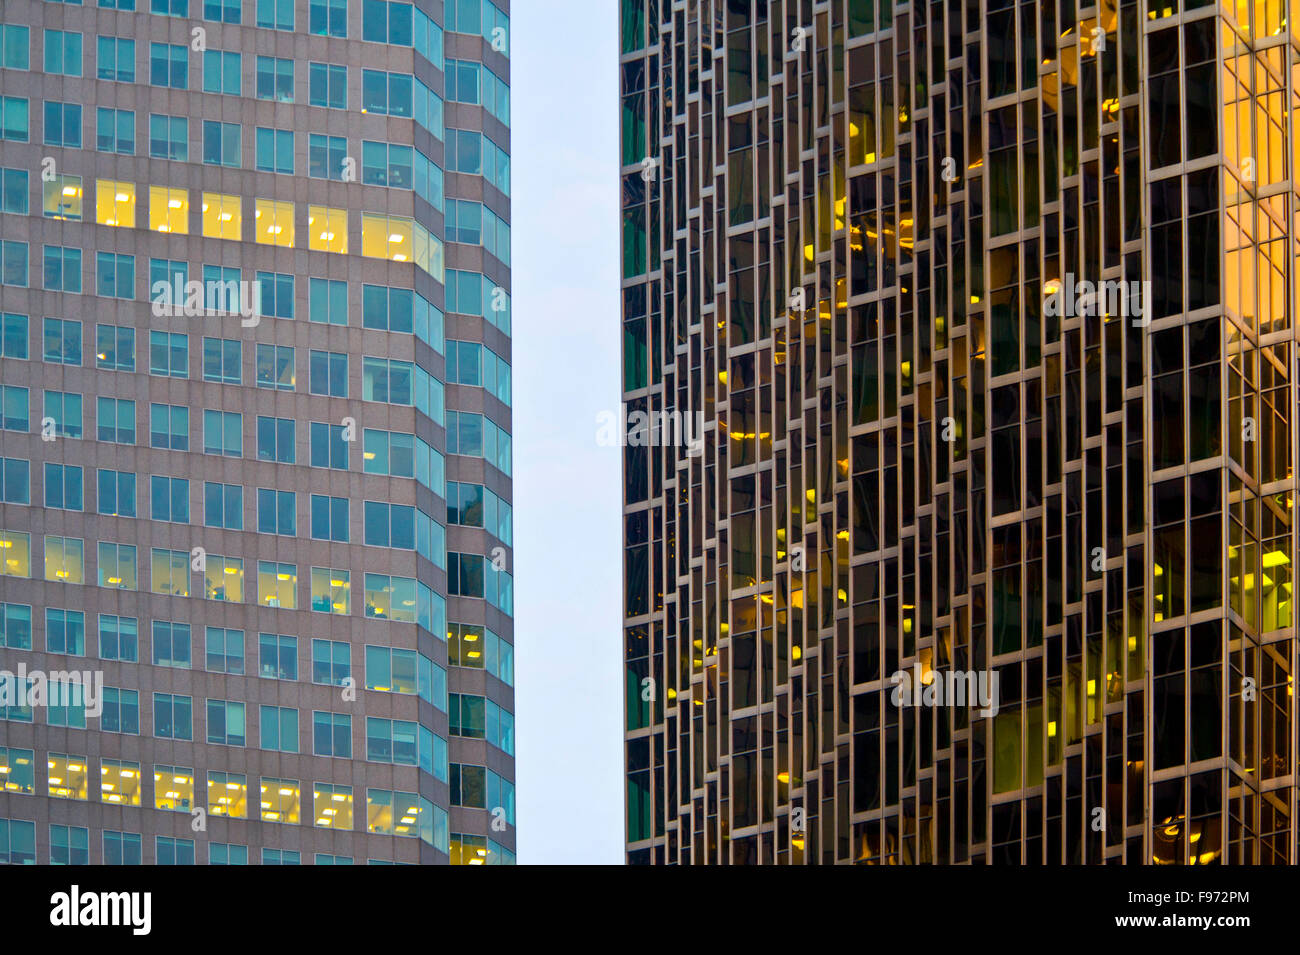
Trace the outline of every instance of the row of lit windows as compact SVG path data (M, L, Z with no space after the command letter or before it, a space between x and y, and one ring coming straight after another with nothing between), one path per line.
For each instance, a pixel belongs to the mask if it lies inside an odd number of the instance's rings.
M191 570L203 573L204 598L243 604L245 595L244 559L206 553L200 548L193 552L152 548L150 558L152 593L181 597L191 597ZM422 582L412 578L366 573L364 577L365 617L418 624L433 633L442 634L446 601ZM298 566L294 563L258 560L257 565L258 605L299 610ZM85 584L84 539L46 534L44 541L44 580L73 584ZM311 567L309 606L315 612L351 615L351 581L348 569ZM137 547L133 544L98 542L98 585L119 590L138 590ZM30 578L32 562L30 533L0 531L0 576Z

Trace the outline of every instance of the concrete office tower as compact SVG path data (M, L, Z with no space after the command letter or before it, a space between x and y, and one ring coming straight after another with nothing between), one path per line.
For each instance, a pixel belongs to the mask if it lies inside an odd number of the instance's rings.
M498 863L514 861L511 530L509 6L487 0L77 0L3 0L0 20L0 671L0 760L0 862L264 864ZM25 692L68 670L88 675L66 696Z
M808 0L621 0L624 395L631 422L625 459L627 855L635 863L1284 863L1297 861L1293 603L1296 387L1294 114L1300 31L1287 3ZM705 440L697 452L662 425L657 413L703 414Z

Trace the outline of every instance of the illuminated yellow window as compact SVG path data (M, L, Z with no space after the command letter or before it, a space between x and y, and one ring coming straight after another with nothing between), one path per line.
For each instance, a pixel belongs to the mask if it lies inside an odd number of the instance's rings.
M260 789L261 820L265 821L297 824L299 820L300 786L299 781L266 777L262 777Z
M136 188L134 183L101 179L96 181L96 219L99 224L127 228L134 228L136 224Z
M194 779L194 772L192 768L154 765L155 809L190 812L193 807Z
M35 760L33 751L16 748L8 748L0 746L0 788L7 792L35 794Z
M83 217L83 189L81 176L57 175L51 180L43 183L43 213L45 217L79 222Z
M242 221L241 198L237 195L229 195L204 192L202 202L202 228L204 236L240 241L242 237Z
M312 611L344 615L350 614L350 572L346 570L312 567L311 572L311 607Z
M206 559L205 572L205 596L209 599L243 603L244 596L244 571L242 559L208 555Z
M151 186L149 196L150 230L183 235L189 233L189 202L187 190L156 186Z
M247 776L240 774L211 771L208 774L208 812L212 815L220 815L235 818L247 818Z
M101 798L103 802L120 805L139 806L141 795L141 779L140 764L136 763L105 758L102 762L101 771Z
M72 755L51 752L47 759L49 793L50 797L81 800L87 800L87 770L88 762L86 756Z
M268 561L258 561L258 602L265 606L289 609L297 609L297 566L293 564Z
M308 205L309 249L347 254L347 211L318 205Z
M30 550L30 534L5 531L0 531L0 575L22 577L30 577L31 571Z
M45 580L79 584L84 583L84 541L80 539L46 535L45 540Z
M402 262L412 261L415 255L414 244L414 225L413 220L401 217L362 213L363 256Z
M320 783L315 783L314 788L314 805L315 823L317 827L349 830L353 829L353 787Z
M255 241L260 244L268 244L289 247L294 247L294 202L257 199L255 203Z

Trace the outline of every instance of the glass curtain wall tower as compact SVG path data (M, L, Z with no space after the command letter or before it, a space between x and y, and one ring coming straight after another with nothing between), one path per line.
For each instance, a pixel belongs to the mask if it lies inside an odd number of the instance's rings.
M624 469L627 857L634 863L1285 863L1297 861L1293 585L1297 397L1293 312L1297 209L1293 114L1300 92L1300 31L1287 2L890 0L621 0L621 67L624 402L657 422L703 414L702 453L658 433L628 435ZM996 687L996 706L936 705L954 673ZM920 703L898 695L905 679L922 689Z
M10 692L0 702L0 862L214 864L512 863L514 859L511 520L509 5L503 0L137 0L5 0L0 22L0 670L32 676L82 670L103 687L56 701Z

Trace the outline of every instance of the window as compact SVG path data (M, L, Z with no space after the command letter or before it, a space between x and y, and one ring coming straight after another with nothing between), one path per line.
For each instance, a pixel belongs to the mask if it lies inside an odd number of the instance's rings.
M488 137L479 131L446 129L445 167L447 171L482 176L505 195L510 195L510 156Z
M44 417L53 420L55 427L54 433L59 437L82 438L82 396L78 394L50 391L44 391Z
M391 505L383 502L365 501L364 506L365 544L369 546L390 547L411 550L415 550L415 508L401 505Z
M209 865L248 865L248 847L243 845L218 843L209 843Z
M294 347L258 344L256 349L255 358L256 367L255 374L257 387L278 390L293 391L296 383Z
M131 39L100 35L97 39L97 78L102 80L131 83L135 82L135 41Z
M75 538L45 535L45 580L79 584L84 583L84 540Z
M477 62L447 59L445 67L446 85L446 99L450 101L480 105L504 125L510 126L510 87L485 65Z
M242 383L242 342L238 340L227 340L205 337L203 341L203 377L205 381L237 385Z
M73 320L63 320L52 318L45 318L43 325L43 360L51 363L81 366L81 322Z
M44 51L43 68L46 73L77 77L82 77L82 35L76 32L48 29L44 31Z
M186 479L154 475L150 479L151 517L154 521L188 524L190 519L189 510L189 481Z
M236 267L226 267L204 264L203 269L204 306L207 310L232 314L239 312L242 304L241 289L241 270Z
M139 714L138 691L105 686L103 690L103 707L100 720L101 731L135 735L139 735Z
M295 442L296 422L292 419L287 419L259 416L257 420L257 460L273 461L290 464L295 463Z
M213 771L208 772L208 810L211 815L226 816L233 818L247 818L247 777L241 774Z
M103 660L113 660L125 662L138 662L138 618L105 614L100 614L98 620L99 657Z
M294 134L292 130L282 130L265 127L255 127L255 161L257 170L288 174L294 174Z
M166 865L195 865L194 840L160 836L156 836L156 864L161 866ZM189 811L188 802L183 811Z
M131 299L135 298L135 255L101 252L96 252L96 294L101 296Z
M30 504L30 464L27 460L12 458L0 458L0 502L24 505Z
M32 650L32 611L31 606L8 603L0 603L0 645L11 649Z
M312 467L317 467L342 470L348 470L348 441L344 438L345 430L343 426L319 422L310 422L310 463ZM26 430L25 425L20 430Z
M260 708L260 745L262 749L290 753L299 753L298 728L298 711L294 708L263 705Z
M0 779L4 779L0 790L7 792L35 795L35 751L0 746ZM1 828L4 821L0 821Z
M171 116L159 114L149 114L149 149L151 157L187 162L188 150L188 118Z
M311 538L321 540L329 540L346 543L349 541L349 525L350 519L349 498L312 494L310 498L311 524Z
M0 26L0 69L28 70L30 66L30 31L28 26L5 24Z
M101 762L100 789L102 802L119 805L139 806L141 802L141 768L139 763L108 758L103 758Z
M83 469L77 466L56 464L45 462L44 467L44 506L50 508L81 511L83 507Z
M294 30L294 0L256 0L256 23L258 27L289 31Z
M412 387L413 365L409 362L383 358L365 357L363 361L363 400L384 402L401 405L409 405L413 403Z
M235 240L241 239L242 225L242 216L241 201L239 196L204 193L202 208L203 236ZM207 282L211 268L214 281L220 281L224 271L216 267L204 266L205 284L205 298L212 297L215 303L215 296L208 296ZM234 268L233 272L237 275L239 270Z
M100 224L124 228L134 228L136 223L136 188L134 183L109 180L96 180L96 221Z
M14 313L2 313L0 317L0 357L24 360L28 359L28 316Z
M367 645L365 652L366 669L365 684L367 689L404 694L417 694L417 653L412 650L403 650L380 646ZM377 575L367 575L368 579Z
M205 640L206 671L240 675L245 673L244 657L244 631L207 626Z
M414 766L418 764L417 741L417 726L414 722L368 717L366 721L366 757L368 761Z
M255 199L256 230L254 240L260 244L276 245L293 248L295 235L294 204L291 202Z
M234 530L243 530L243 485L204 482L204 518L205 526Z
M315 394L346 398L348 393L347 381L348 369L348 355L344 353L334 353L315 350L310 350L309 355L309 392Z
M136 476L133 472L99 469L97 476L97 497L99 514L133 518L137 516L136 507Z
M321 783L315 783L314 790L315 823L316 827L351 830L353 826L353 792L352 787ZM333 856L334 864L351 864L351 860L344 857ZM317 854L317 864L321 864L321 856Z
M309 0L309 34L338 37L347 37L347 0Z
M308 177L343 181L347 156L347 142L346 137L322 135L313 133L308 135Z
M3 412L0 416L0 427L6 430L13 430L26 432L29 428L29 394L28 389L15 386L6 386L0 385L0 403Z
M151 301L163 305L182 304L186 298L185 287L188 281L188 263L184 261L149 258L149 284Z
M236 24L241 23L241 0L203 0L203 18L207 20Z
M257 492L258 516L258 533L275 534L286 536L296 536L296 492L259 488Z
M399 332L411 333L412 327L414 293L408 289L389 288L384 286L364 285L362 299L364 327Z
M48 779L48 792L51 797L84 801L88 799L88 761L87 756L50 752L47 759Z
M315 106L338 109L346 109L346 100L347 68L340 65L309 62L309 104Z
M255 61L256 79L255 96L260 99L289 103L294 101L294 60L263 56L257 56Z
M72 611L47 607L46 612L46 652L80 656L85 656L84 612Z
M340 254L346 254L348 250L347 239L347 210L315 205L308 205L309 248L313 250L324 251Z
M152 627L152 661L154 665L187 669L191 669L191 627L187 624L164 621L154 621Z
M194 772L192 768L160 765L154 765L155 808L162 810L189 812L193 806Z
M362 256L400 262L413 262L420 268L441 283L444 279L443 248L441 240L429 233L422 225L407 217L362 213Z
M259 271L255 273L260 295L260 315L286 319L294 319L294 301L295 279L294 274Z
M259 635L259 675L264 678L286 680L297 680L298 664L297 638L293 636L263 633Z
M149 186L149 228L153 231L175 234L189 234L189 203L188 190L157 186Z
M433 807L429 801L413 793L367 789L367 830L372 833L415 838L419 837L430 845L433 841Z
M384 474L400 477L412 477L415 473L415 439L413 435L366 428L363 433L363 457L365 462L364 469L366 473Z
M154 729L154 737L183 740L192 740L192 697L186 696L154 692L153 699Z
M313 639L313 683L330 685L341 685L351 676L350 655L350 645L344 642Z
M82 250L78 248L50 246L46 245L44 249L44 262L43 283L44 289L79 294L82 290Z
M411 74L362 69L362 112L405 117L412 117L413 95L412 78Z
M347 282L342 280L331 280L313 277L309 281L309 321L337 325L347 325L348 319L347 296Z
M237 96L241 94L241 54L232 52L211 49L203 51L203 92Z
M56 175L42 183L42 211L44 217L68 221L81 221L83 214L83 190L81 177L68 175ZM23 180L22 205L22 214L26 214L27 199L26 190L26 176Z
M150 374L165 377L188 378L188 335L181 333L171 333L159 331L150 331Z
M340 714L318 711L313 711L313 751L315 755L350 759L352 755L351 715L347 714Z
M0 168L0 212L21 215L27 215L29 211L29 176L26 170L7 168ZM55 177L59 182L65 178L69 183L76 182L79 187L80 177Z
M207 742L217 744L243 747L245 744L245 707L244 702L215 700L208 699L206 708L207 716Z
M129 155L135 155L135 112L131 110L98 107L96 111L96 148L101 151Z
M151 570L152 592L158 594L167 594L184 597L189 596L189 553L185 551L176 551L154 548L151 552Z
M235 457L242 457L242 414L235 412L225 412L210 410L204 410L204 453Z
M30 534L18 532L0 530L0 545L6 552L4 560L0 564L0 576L31 577L31 549Z
M362 146L362 182L368 184L408 189L413 188L412 147L364 140Z
M89 839L89 829L81 827L50 824L50 865L89 865L88 843Z
M97 440L130 445L134 445L136 441L136 412L135 401L131 400L107 398L102 397L97 399Z
M342 569L312 567L311 572L311 609L315 612L331 613L342 615L350 615L350 572Z
M15 865L34 865L36 861L35 840L35 822L0 818L0 863Z
M182 89L188 89L188 66L187 47L183 45L175 45L160 43L150 43L150 83L155 86Z
M258 561L258 603L264 606L297 609L297 569L295 564L269 561Z
M151 447L185 451L189 449L189 409L185 406L176 406L161 404L151 404L150 411Z
M296 825L299 821L300 795L300 785L298 780L293 780L268 777L262 777L260 783L261 821L288 823Z
M99 324L96 327L96 366L102 369L131 372L135 370L135 329L131 327Z
M0 96L0 139L19 142L28 142L30 131L29 99L9 96Z
M187 17L189 13L189 0L150 0L150 12L154 14L179 17Z
M203 125L203 160L205 164L219 165L238 168L241 164L241 124L204 120Z
M104 865L142 865L141 835L137 833L127 833L111 830L105 830L103 838Z

